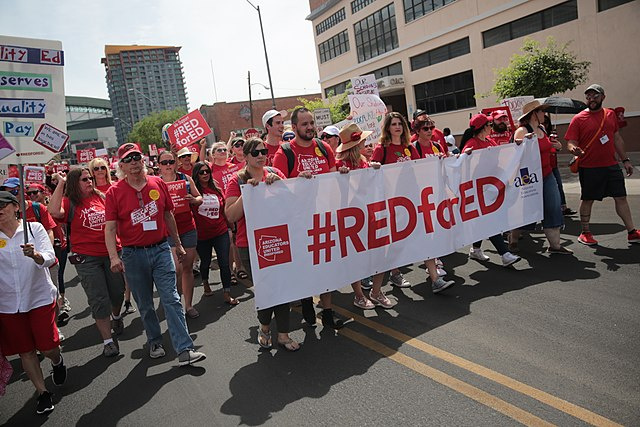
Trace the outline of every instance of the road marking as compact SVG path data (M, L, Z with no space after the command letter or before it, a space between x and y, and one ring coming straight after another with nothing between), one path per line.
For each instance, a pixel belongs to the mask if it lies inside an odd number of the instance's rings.
M565 413L595 426L623 426L600 415L574 404L528 385L480 365L450 353L362 316L340 307L333 305L333 310L345 317L350 317L361 324L411 346L425 353L438 358L475 374L493 381L508 388L537 400ZM346 329L341 329L339 333L352 339L351 334L356 332ZM377 352L382 353L369 345L362 344ZM389 349L394 357L399 352ZM497 411L504 412L488 404ZM387 357L392 357L386 354Z

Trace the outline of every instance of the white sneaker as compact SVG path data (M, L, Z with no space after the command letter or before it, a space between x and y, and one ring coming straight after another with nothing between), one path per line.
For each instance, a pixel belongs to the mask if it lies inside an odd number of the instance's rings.
M502 263L504 267L506 267L513 264L521 259L521 257L513 254L510 252L506 252L506 253L502 255Z
M441 278L439 278L434 282L432 282L432 291L434 294L442 291L453 285L455 283L453 280L447 281Z
M480 261L488 261L490 258L484 254L481 248L477 248L471 247L469 254L469 258L472 259Z
M202 352L198 352L192 349L187 349L180 353L178 358L179 366L184 366L191 365L201 360L206 359L206 355Z
M166 356L165 355L165 351L162 344L158 343L151 343L150 345L150 349L149 353L151 358L154 359L158 358Z
M409 282L405 279L401 273L397 273L399 274L391 274L389 279L392 285L401 288L406 288L411 286L410 282Z

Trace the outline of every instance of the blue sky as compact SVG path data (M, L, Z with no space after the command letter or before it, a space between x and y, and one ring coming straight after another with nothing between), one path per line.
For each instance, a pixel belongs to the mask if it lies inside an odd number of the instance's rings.
M2 7L0 34L21 37L61 40L65 54L65 91L67 95L107 98L104 67L99 61L104 55L104 44L174 45L182 47L180 54L185 74L190 109L216 102L211 67L212 60L218 102L248 99L247 71L251 71L251 80L269 86L257 13L245 0L183 0L179 1L159 0L150 1L128 0L93 1L67 0L0 0ZM318 75L312 24L304 19L310 13L308 0L252 0L261 9L274 89L276 97L319 92ZM254 99L270 97L270 92L255 84L252 91Z

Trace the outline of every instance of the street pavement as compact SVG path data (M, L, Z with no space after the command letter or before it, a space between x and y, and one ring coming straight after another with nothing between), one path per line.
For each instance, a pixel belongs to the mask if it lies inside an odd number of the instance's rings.
M101 356L102 346L72 265L67 270L67 296L73 308L71 321L61 329L67 337L62 346L69 371L66 384L56 388L48 377L46 386L55 393L55 410L46 417L36 415L34 390L15 357L10 358L14 371L6 395L0 398L0 424L11 426L54 426L249 425L359 425L476 425L640 425L640 245L630 246L611 199L594 205L592 230L601 245L590 248L575 242L579 231L578 216L568 217L562 236L565 245L574 250L575 256L545 255L543 233L533 233L520 241L522 260L511 269L499 266L499 257L487 240L482 246L492 259L486 263L468 260L466 247L442 259L456 285L436 296L425 282L426 275L419 263L402 269L413 286L405 289L384 288L398 304L394 309L363 311L352 306L350 286L334 293L335 310L352 321L339 332L305 325L297 311L292 316L292 337L303 343L300 351L292 354L278 348L268 351L259 351L252 289L239 284L232 291L242 302L234 308L224 304L218 283L214 297L203 297L201 286L196 287L195 299L200 318L188 321L190 332L207 359L195 367L179 368L167 333L163 336L167 357L150 360L138 312L125 317L125 332L119 339L121 355L111 360ZM635 222L640 225L640 169L626 182ZM575 176L562 169L569 205L577 210L580 189ZM51 370L47 360L41 363L46 376ZM159 308L163 331L167 325Z

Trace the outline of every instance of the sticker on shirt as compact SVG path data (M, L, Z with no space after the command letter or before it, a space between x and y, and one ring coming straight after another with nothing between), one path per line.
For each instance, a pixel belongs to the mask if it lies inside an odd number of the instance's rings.
M204 194L203 197L203 203L199 206L198 210L198 214L207 218L212 219L218 219L220 214L220 205L218 197L212 194Z
M151 201L143 207L137 209L131 212L131 221L132 225L136 225L144 222L151 221L151 219L157 215L158 209L157 205L155 201Z
M319 173L323 171L322 165L327 163L327 159L320 153L318 148L316 146L316 153L319 153L319 156L300 154L298 156L298 172L309 171L313 174Z
M600 141L602 145L606 144L609 140L608 136L606 134L604 135L600 138Z
M412 160L411 157L411 153L409 149L405 147L404 152L397 151L393 153L398 157L397 162L404 162Z
M158 190L153 189L149 191L149 196L151 200L155 201L159 199L160 195L158 191Z
M81 210L82 221L83 227L99 231L103 231L105 223L105 210L97 211L92 207Z
M4 239L0 239L0 249L1 249L5 247L6 247L7 243L8 242Z

